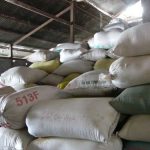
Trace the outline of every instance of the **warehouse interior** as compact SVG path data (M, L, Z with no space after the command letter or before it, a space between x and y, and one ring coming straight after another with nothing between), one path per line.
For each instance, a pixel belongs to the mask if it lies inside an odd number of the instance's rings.
M0 150L150 150L150 66L149 68L150 60L150 0L0 0Z
M0 11L0 38L1 46L0 51L1 63L1 73L5 70L4 68L8 69L12 65L10 64L16 65L16 63L12 61L13 57L20 65L24 65L27 63L22 58L38 49L43 50L48 50L54 47L59 43L63 43L71 41L81 41L89 39L95 33L103 29L104 26L109 23L111 19L116 17L124 10L129 6L139 1L137 0L124 0L102 1L95 1L95 3L91 3L83 1L79 2L74 2L73 7L73 21L74 19L72 33L70 33L71 31L70 27L71 23L71 0L59 0L33 1L1 0L0 3L1 8ZM147 8L149 1L142 1L144 6L145 10L149 10ZM148 18L149 11L145 11L147 15L144 15L144 18ZM3 60L3 57L11 57L7 61ZM11 54L10 45L12 45L13 52ZM50 18L52 21L48 22ZM5 67L2 66L6 63ZM49 5L49 7L46 6Z

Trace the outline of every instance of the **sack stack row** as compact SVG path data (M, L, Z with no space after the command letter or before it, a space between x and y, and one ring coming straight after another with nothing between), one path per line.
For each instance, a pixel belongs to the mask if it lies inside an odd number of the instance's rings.
M51 150L55 149L62 150L66 149L70 150L86 148L90 150L99 150L103 149L108 150L122 150L122 144L121 140L117 137L113 135L113 133L118 123L119 117L119 113L114 109L113 109L109 103L112 98L106 98L102 97L94 98L69 98L73 96L71 96L64 92L64 91L51 86L37 86L25 89L17 92L8 90L8 93L3 94L0 99L0 108L1 112L0 121L0 133L1 137L0 140L0 144L1 148L6 150L10 149L33 150ZM27 125L27 129L25 128Z
M122 93L111 101L110 104L119 112L126 115L130 115L130 117L118 134L121 138L126 140L124 148L126 150L136 149L149 150L150 148L150 132L149 128L150 122L150 83L150 66L149 68L150 60L150 37L149 33L150 29L150 23L146 23L131 28L127 30L122 33L119 40L117 44L113 50L112 53L121 57L112 64L109 69L110 75L112 79L112 83L119 88L126 89Z
M11 87L4 87L0 89L1 94L0 103L0 108L1 112L0 117L0 133L1 137L0 142L0 146L2 149L39 150L65 150L85 149L90 150L122 150L122 141L113 133L119 121L119 114L109 103L112 98L107 98L116 88L112 83L110 79L105 77L108 75L110 65L114 60L107 58L106 50L102 49L89 49L79 44L64 43L57 45L54 52L44 52L38 51L25 58L29 61L33 63L30 67L15 67L8 70L1 74L0 83ZM55 87L56 86L62 89L65 88L65 90L61 90ZM40 83L47 85L36 85ZM79 96L79 98L72 98L72 97ZM105 97L99 97L97 96L107 96ZM82 96L87 98L81 98ZM15 90L11 88L12 86Z
M150 71L148 64L150 60L150 39L148 33L150 28L150 24L146 23L126 30L120 34L112 51L108 51L104 49L88 49L79 44L73 44L69 43L56 45L55 51L59 51L60 60L56 57L48 60L36 61L29 67L15 67L8 70L2 74L0 78L1 86L4 85L15 87L19 85L29 86L32 82L32 87L17 91L17 92L10 87L2 87L0 90L0 134L2 138L0 138L0 146L4 149L39 150L80 150L84 149L89 150L122 150L123 146L120 138L125 139L124 146L124 150L128 150L140 148L147 150L150 146L150 132L149 128L150 122L149 100L150 96L150 79L149 75ZM117 127L120 123L120 114L132 115L118 132ZM114 60L106 58L109 52L121 58ZM44 85L34 85L42 82L54 86ZM119 96L117 92L118 89L124 90ZM63 87L64 90L58 89ZM103 42L101 39L99 42Z
M61 44L58 44L56 47L54 52L59 52L60 57L60 61L58 58L54 60L46 61L42 62L37 60L37 62L34 62L29 68L42 70L48 73L48 75L40 80L38 83L39 84L49 85L56 86L59 88L64 89L66 86L68 93L73 92L74 97L75 96L98 96L107 95L107 87L110 94L115 88L112 84L110 79L108 82L107 79L102 79L102 77L99 81L99 74L106 74L108 75L110 64L115 60L110 58L106 58L107 56L107 51L103 49L91 49L89 50L85 45L77 43L65 43ZM73 81L73 87L71 83L71 87L70 84L69 84L74 78L78 82L75 88L74 83ZM32 54L32 55L28 57L31 61L32 56L34 56L38 53L39 54L40 52L36 52L36 54ZM101 88L104 94L99 94L98 90L101 90ZM84 91L79 93L78 91ZM88 76L87 80L85 77ZM94 69L93 73L91 70L93 70ZM68 89L68 83L69 87ZM94 88L94 90L91 89Z
M1 136L2 137L0 141L2 149L6 149L35 150L52 150L56 149L61 150L67 149L69 150L80 149L99 150L103 149L108 150L122 150L122 142L118 137L114 135L114 131L118 123L119 117L119 113L108 103L112 98L97 97L97 98L92 97L82 98L70 98L74 97L67 92L66 92L57 88L53 86L38 86L34 85L34 87L24 89L16 92L13 90L11 94L9 93L2 93L2 97L0 99L0 108L1 112L0 116ZM31 83L36 83L48 75L47 69L30 67L15 67L8 70L1 75L1 80L2 84L9 85L15 87L18 85L28 85ZM85 86L86 89L89 84L93 84L95 88L100 86L93 79L95 76L98 83L99 77L99 70L96 70L97 73L96 76L92 73L88 74L88 76L91 75L88 81ZM79 70L80 63L79 65L73 65ZM97 89L97 93L101 93L101 89ZM74 60L78 63L81 60ZM94 62L89 61L90 65ZM53 62L58 60L52 60ZM86 80L86 77L82 79ZM4 133L6 133L3 139ZM91 96L93 94L88 94ZM88 71L92 69L88 69Z
M105 26L104 25L103 31L98 32L94 34L94 35L90 40L89 38L88 43L90 47L91 48L100 48L108 50L114 47L116 44L118 40L119 39L122 32L127 29L128 25L126 22L120 19L117 18L112 20L111 19L110 23Z

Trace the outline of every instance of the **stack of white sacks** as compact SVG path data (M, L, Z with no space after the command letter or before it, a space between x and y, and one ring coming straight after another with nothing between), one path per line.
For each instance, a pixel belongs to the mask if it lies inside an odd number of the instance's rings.
M0 81L3 86L12 86L8 87L8 92L3 89L7 87L0 88L0 110L0 136L1 134L0 143L1 149L32 150L66 150L84 149L91 150L122 150L122 142L118 137L113 134L118 122L120 114L109 104L112 98L108 96L112 90L117 89L112 84L110 79L105 77L108 75L108 69L112 60L108 63L105 54L105 50L99 49L94 49L88 50L81 48L77 48L69 51L66 49L61 50L60 55L61 59L64 51L66 50L68 57L70 52L75 52L75 59L74 55L70 55L72 58L62 63L61 66L58 59L47 61L36 61L29 67L14 67L1 74ZM54 86L44 85L42 86L34 85L49 75L55 75L64 77L73 73L74 78L78 74L83 74L71 81L63 91ZM94 62L100 58L105 60L100 60L99 65L94 67L99 70L92 71ZM84 96L84 98L71 98L74 96ZM77 51L81 51L80 55L77 58ZM102 64L107 61L106 65ZM13 86L17 91L12 89ZM107 97L99 97L97 96L105 96ZM26 88L30 86L34 87Z
M99 45L105 45L105 50L101 47L88 49L79 44L66 43L60 44L54 49L60 53L60 61L58 58L58 52L56 57L53 52L48 53L53 57L47 57L47 53L37 52L27 58L34 63L29 67L14 67L1 74L0 81L2 88L0 88L0 148L7 150L11 149L22 150L79 150L83 149L90 150L122 150L123 147L120 138L128 140L124 146L124 150L128 150L140 148L147 150L150 146L150 132L149 128L150 122L150 105L148 101L150 97L150 76L150 69L148 65L150 62L150 40L149 36L150 24L146 23L126 30L122 32L113 44L99 40ZM115 131L119 121L120 113L130 115L132 115L116 136ZM109 97L115 95L117 88L125 89L117 98ZM109 52L111 56L121 57L116 60L108 58ZM106 49L111 48L115 45L114 49L108 52ZM35 85L38 83L48 84L46 85ZM39 55L38 59L34 59L37 54ZM58 88L64 88L64 91ZM16 92L13 88L17 90Z
M150 37L149 33L150 29L150 23L146 23L144 24L138 25L127 30L122 33L119 40L112 53L121 57L113 63L110 67L109 71L114 85L120 88L127 88L120 95L109 103L120 113L128 115L132 115L126 123L119 132L118 134L122 139L128 140L124 147L125 150L137 149L148 150L150 149L150 129L149 131L150 119L150 80Z
M28 147L31 142L34 138L34 137L30 135L25 127L26 127L25 122L26 116L30 108L34 105L40 101L44 101L54 99L64 98L69 97L69 95L60 90L55 87L49 86L35 86L31 88L27 88L23 90L19 90L17 93L12 87L5 85L9 85L13 86L18 84L22 86L23 84L27 85L31 82L33 83L39 80L44 76L48 74L47 73L43 71L34 69L32 69L25 67L15 67L11 69L10 69L2 74L1 76L1 80L0 97L0 149L5 150L27 150Z
M10 150L8 149L25 150L53 150L55 149L62 150L66 149L71 150L77 149L102 150L102 149L109 150L122 150L122 145L121 140L113 134L118 122L120 114L112 108L109 103L112 98L96 97L98 98L69 98L71 96L64 92L64 91L51 86L33 86L35 87L28 88L15 92L12 88L8 87L7 91L1 88L0 107L1 112L0 117L0 134L1 136L0 141L0 145L1 149ZM34 71L36 70L24 67L16 67L7 71L1 75L1 82L8 84L27 83L31 82L31 79L38 80L42 77L35 79L37 77L36 73L31 75L35 78L33 78L28 74L22 73L22 69L25 69ZM16 72L13 74L13 70ZM35 71L41 71L40 69ZM9 82L6 81L9 79Z
M116 44L118 40L119 39L121 34L128 26L128 24L122 20L120 19L114 19L110 21L110 23L103 28L103 31L98 32L94 34L94 38L93 36L92 38L88 40L88 43L91 48L96 48L109 49L113 48Z

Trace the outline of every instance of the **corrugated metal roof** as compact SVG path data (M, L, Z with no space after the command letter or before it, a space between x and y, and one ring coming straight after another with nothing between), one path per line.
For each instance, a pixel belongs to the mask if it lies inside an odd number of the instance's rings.
M19 38L40 25L47 20L49 19L47 18L42 16L14 5L7 2L3 0L0 0L0 41L2 42L13 43ZM58 22L54 21L48 25L19 44L38 48L47 49L55 46L56 44L69 41L69 26L67 26ZM77 29L75 29L75 40L82 40L88 37L89 37L96 32L100 30L100 25L99 19L95 19L89 16L83 12L79 9L76 9L75 14L75 18L76 24L82 26L88 32L84 31L81 31ZM55 15L70 5L69 4L66 0L29 0L20 0L20 1L35 7L47 13ZM98 18L99 18L99 12L91 6L85 3L81 3L79 4L77 3L76 5L81 8L89 12ZM68 21L69 21L70 17L70 13L69 12L65 14L60 17L64 19ZM103 20L104 26L110 19L109 17L103 16Z

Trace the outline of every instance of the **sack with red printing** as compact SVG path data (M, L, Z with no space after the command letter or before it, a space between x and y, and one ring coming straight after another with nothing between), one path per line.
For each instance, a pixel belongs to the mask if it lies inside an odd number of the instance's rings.
M60 97L65 98L69 95L63 92L59 89L55 87L51 86L36 86L34 87L25 89L18 92L13 93L9 95L4 96L0 98L0 126L8 127L14 129L20 129L24 127L25 125L25 118L27 113L30 108L38 102L41 101L55 99L62 98Z

